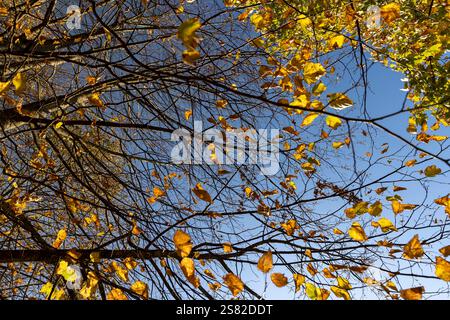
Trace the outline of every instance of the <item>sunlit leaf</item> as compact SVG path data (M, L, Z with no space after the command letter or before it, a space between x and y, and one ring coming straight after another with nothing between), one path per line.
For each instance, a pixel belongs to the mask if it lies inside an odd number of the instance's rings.
M436 276L445 281L450 282L450 262L449 262L444 259L440 257L436 257L436 267L435 272Z
M293 274L293 277L295 285L295 292L298 292L303 284L304 284L306 277L300 274Z
M272 252L269 250L261 256L259 260L257 265L258 269L264 273L266 273L270 271L273 267L273 261Z
M443 247L440 249L439 250L440 253L445 257L449 256L450 254L450 245Z
M200 20L196 18L192 18L185 21L180 25L178 29L177 36L183 43L185 47L189 49L194 48L198 45L199 41L198 37L196 36L196 32L201 26Z
M190 253L192 249L192 244L190 236L186 233L180 230L177 230L174 235L173 237L173 241L178 255L183 258L189 256Z
M15 87L16 94L20 95L26 88L26 78L25 74L18 72L13 79L13 84ZM1 88L0 90L1 92Z
M117 288L113 288L107 295L107 300L128 300L127 296L125 295L121 289Z
M326 119L326 124L331 128L335 130L336 129L342 124L342 122L340 118L329 115Z
M351 227L348 231L349 236L353 239L357 241L362 242L366 241L368 239L364 231L364 230L358 222L353 222Z
M145 299L147 300L148 298L148 285L145 283L141 281L136 281L130 288L132 291L141 296Z
M330 107L331 107L337 110L342 110L352 106L353 105L353 101L344 94L342 93L333 93L327 95L329 102Z
M403 299L408 300L420 300L422 299L422 295L425 290L425 288L423 287L413 287L415 288L411 288L403 290L400 291L400 295Z
M341 298L342 298L345 300L351 300L351 299L350 295L346 289L340 288L335 286L331 286L330 288L333 293L334 293L336 297Z
M419 239L418 235L417 234L404 246L403 251L403 256L408 259L412 259L419 258L424 255L424 252Z
M301 124L302 127L308 126L312 124L313 121L317 118L319 114L317 113L309 113L303 120Z
M435 165L432 165L425 168L424 172L427 177L433 177L441 173L443 171Z
M304 66L303 73L305 81L309 84L311 84L315 82L321 78L326 72L325 68L319 63L317 63L307 62Z
M274 284L278 287L284 287L286 284L287 286L288 279L283 275L285 274L279 273L272 273L271 275L271 279Z
M390 23L400 17L400 4L394 2L381 6L380 11L381 15L386 23Z
M59 230L56 238L52 245L53 247L57 249L61 247L62 244L67 237L67 231L64 229L60 229L62 230Z
M223 277L224 283L229 289L234 297L235 296L236 296L243 291L244 287L244 284L239 277L231 273L229 273Z
M201 183L197 183L195 187L192 190L197 197L206 202L212 203L213 202L211 197L207 191L202 187Z
M376 222L372 221L372 226L381 228L382 232L397 231L396 227L393 224L389 219L385 218L381 218Z

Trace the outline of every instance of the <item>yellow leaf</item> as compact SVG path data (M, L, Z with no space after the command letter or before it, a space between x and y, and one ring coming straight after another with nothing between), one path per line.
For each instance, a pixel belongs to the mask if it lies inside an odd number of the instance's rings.
M47 282L41 289L40 292L46 295L47 300L48 299L50 295L51 294L50 300L62 300L62 297L63 299L65 293L63 289L55 289L52 283L51 282Z
M337 228L334 228L333 231L333 233L337 235L341 235L345 233L344 232Z
M96 275L93 272L89 271L87 276L87 280L82 287L79 292L80 295L85 299L90 299L95 293L97 289L98 285L98 279Z
M321 78L326 72L326 71L323 66L319 63L317 63L307 62L304 66L303 73L305 81L309 84L311 84L315 82Z
M264 40L260 38L256 39L253 39L252 42L253 45L259 48L263 48L264 46Z
M0 15L7 15L8 13L8 8L2 7L0 7Z
M219 99L221 100L217 100L216 103L216 107L219 108L224 108L228 105L228 101L223 99Z
M314 285L310 283L306 283L306 293L309 298L313 300L316 300L318 295L317 294L317 289Z
M305 29L312 24L312 23L311 19L304 15L305 14L300 14L297 19L300 25L303 29L303 30L307 30Z
M334 149L338 149L342 147L344 144L344 142L332 142L332 146Z
M154 187L153 190L153 196L148 198L147 201L151 204L155 203L157 200L166 194L164 190L163 190L158 187Z
M204 190L200 183L197 183L195 187L192 190L197 197L206 202L212 203L213 202L210 195L209 194L206 190Z
M233 252L233 249L231 243L227 242L223 244L223 249L225 253L229 253Z
M307 271L313 276L315 276L318 272L318 270L310 263L308 263L307 267Z
M381 214L382 210L382 205L380 201L377 201L371 205L368 209L368 213L373 216L379 216Z
M328 268L324 268L323 271L324 276L327 278L336 278L336 276L332 274Z
M180 262L180 267L185 277L189 279L190 277L194 276L195 272L195 263L193 259L189 258L185 257L187 258L183 258Z
M96 251L98 252L94 252L90 253L90 261L95 263L99 263L100 261L100 252Z
M311 163L307 162L305 164L304 162L301 166L303 170L304 169L306 172L315 171L315 169L313 165Z
M131 290L142 297L147 300L148 298L148 285L145 283L141 281L137 281L131 286Z
M7 82L1 82L0 80L0 95L4 93L8 90L10 86L10 82L9 81Z
M319 96L328 88L321 82L317 84L313 87L312 92L315 96Z
M450 262L449 262L444 259L440 257L436 257L436 267L435 272L436 276L445 281L450 282Z
M304 276L300 274L293 274L293 277L295 285L295 292L298 292L305 281L305 276Z
M216 291L221 288L221 284L217 282L213 283L208 283L209 288L213 291Z
M53 243L53 247L57 249L60 248L60 247L66 238L67 237L67 233L65 229L62 229L58 231L57 237Z
M394 282L392 281L387 281L389 282L385 283L386 287L392 290L397 291L398 291L398 290Z
M233 296L237 296L240 292L242 292L244 288L244 284L239 277L231 273L229 273L223 277L224 283L227 286L231 292Z
M287 235L291 236L295 233L294 232L300 228L297 224L296 220L292 219L290 219L285 223L281 223L281 226L285 231Z
M133 227L131 232L132 232L133 235L138 236L142 233L142 231L137 225L135 221L133 223Z
M261 256L259 260L257 265L258 269L264 273L266 273L270 271L273 267L273 259L272 252L269 250Z
M95 85L97 82L97 78L93 76L88 76L87 75L86 80L89 85Z
M133 258L129 257L127 257L122 261L124 265L125 265L128 270L132 270L136 268L138 264Z
M200 58L200 54L197 50L193 49L189 49L191 50L184 50L182 54L182 56L183 62L189 65L195 65L195 61L199 59Z
M411 204L402 204L398 201L397 200L393 200L391 203L392 209L395 214L397 214L401 213L405 210L410 210L414 209L417 205Z
M338 282L338 287L342 288L343 289L349 290L353 288L352 287L347 279L340 277L337 278Z
M183 258L188 256L191 252L192 248L192 244L190 236L186 233L180 230L177 230L174 235L173 237L173 241L178 255Z
M342 110L349 107L353 105L353 101L344 94L342 93L333 93L327 95L329 102L330 107L331 107L337 110Z
M341 119L337 117L329 115L326 119L326 123L330 128L334 129L334 130L338 128L342 123Z
M449 199L450 194L447 195L442 197L434 200L435 203L437 204L445 207L445 211L450 217L450 197Z
M450 254L450 245L448 246L446 246L440 249L439 250L440 253L445 257L449 256Z
M317 113L309 113L303 120L301 124L302 127L308 126L317 118L319 114Z
M22 93L25 90L26 86L26 78L21 72L17 73L13 79L13 83L15 87L16 94L18 95Z
M127 296L125 295L121 289L115 288L114 287L107 295L107 300L128 300Z
M336 297L345 299L346 300L351 300L351 298L347 290L345 289L334 286L331 286L330 288L332 292L336 295Z
M178 29L177 36L183 43L186 48L191 49L195 48L198 44L199 40L195 33L201 26L201 24L197 18L193 18L185 21L180 25Z
M397 3L392 2L381 7L380 13L386 23L390 23L400 17L400 5Z
M213 274L211 270L207 269L203 271L205 272L204 273L209 277L213 279L216 279L215 275Z
M316 287L312 284L310 283L306 283L306 294L310 299L315 300L325 300L328 298L329 294L329 293L327 290Z
M77 277L78 277L77 274L74 269L72 269L69 265L67 261L63 260L61 260L56 271L57 274L60 275L67 281L73 282L76 281Z
M353 222L351 227L348 231L349 236L353 239L357 241L362 242L366 241L368 239L363 229L359 223L357 222Z
M313 258L312 253L310 249L306 249L304 254L310 258L312 259Z
M403 299L408 300L420 300L422 299L422 295L425 290L425 288L423 287L414 287L416 288L411 288L403 290L400 291L400 295Z
M432 166L428 166L424 171L425 175L428 177L433 177L441 173L442 171L441 169L434 165L430 165Z
M192 113L192 110L189 110L185 112L185 119L188 120L189 120L192 115L193 111Z
M438 142L447 140L449 138L446 136L430 136L430 140L436 141Z
M93 105L101 109L104 109L105 107L103 102L100 98L100 94L98 93L93 93L88 97L88 101Z
M418 235L417 234L404 246L403 251L404 251L403 256L404 257L408 259L412 259L417 258L423 256L424 252L419 239Z
M331 48L340 48L342 47L344 43L346 38L342 35L338 35L329 39L328 44Z
M121 280L125 281L123 282L128 282L129 278L128 277L128 271L127 269L122 267L120 264L115 261L112 262L112 267Z
M380 227L383 233L384 232L393 231L397 231L396 227L393 224L389 219L385 218L381 218L376 222L372 222L372 226L376 227Z
M54 127L56 128L54 129L59 129L63 124L63 122L59 121L61 122L56 123Z
M278 287L283 287L287 284L288 280L284 275L285 274L279 273L272 273L271 275L271 279L274 284Z
M165 195L165 191L157 187L155 187L154 186L153 191L154 196L159 197L161 197Z

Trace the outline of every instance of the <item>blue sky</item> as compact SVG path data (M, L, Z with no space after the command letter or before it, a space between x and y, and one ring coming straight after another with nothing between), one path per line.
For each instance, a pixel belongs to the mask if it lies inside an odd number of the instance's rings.
M406 93L400 90L405 85L401 80L405 76L393 71L379 64L375 64L369 71L369 89L367 109L371 117L375 117L385 115L401 109ZM434 199L448 193L448 187L445 183L448 179L448 175L444 174L435 178L433 182L426 182L428 195L424 195L424 189L415 182L399 175L394 176L394 180L405 180L394 184L409 188L401 194L405 203L419 204L426 199L428 203ZM270 275L264 275L255 268L250 272L245 272L243 278L252 279L247 281L258 292L265 292L264 297L274 299L305 299L304 291L294 295L292 287L277 288L270 282ZM449 286L442 280L398 278L402 281L394 281L399 289L404 289L423 285L427 291L434 293L424 296L431 300L435 298L446 299L450 298L448 293L437 293L438 290ZM375 136L375 146L379 148L383 143L388 143L389 149L385 156L391 153L409 154L408 159L413 158L414 153L410 147L405 147L404 143L387 134L378 132ZM414 142L415 138L406 132L408 112L380 122L396 133ZM372 292L370 288L352 290L351 294L354 299L379 299L383 297ZM387 159L369 170L368 174L373 177L378 177L388 173ZM358 95L352 92L351 97L357 103L345 113L354 116L361 116L361 105L358 101ZM389 207L385 205L382 216L390 219L396 224L409 217L395 216ZM432 256L437 253L437 249L450 244L448 238L432 246L424 246L425 251ZM414 271L430 275L434 274L434 265L421 266L422 272L418 265L413 267ZM368 148L369 143L365 145L360 135L360 142L356 148L356 153L362 155L366 152L373 151ZM416 172L428 165L435 164L445 170L447 168L436 160L430 160L423 165L415 167L411 171ZM383 280L389 279L387 274L376 269L370 270L374 277ZM352 85L344 78L338 87L329 86L329 90L344 88ZM435 151L439 149L437 143L431 141L429 145L421 146L430 151ZM437 231L434 227L429 230L419 231L421 239ZM333 202L320 203L322 210L333 210ZM403 239L407 241L417 232L412 230L405 233ZM444 209L439 209L434 217L445 219ZM275 267L273 271L287 274L285 267ZM373 189L382 186L392 186L394 183L387 182L375 185ZM448 129L440 129L436 134L448 135L450 133ZM392 270L396 270L394 260L392 260ZM361 162L359 169L363 169L365 162ZM424 209L425 220L427 215L426 209ZM335 174L330 172L330 179ZM444 155L449 156L448 150ZM335 298L332 293L330 298Z

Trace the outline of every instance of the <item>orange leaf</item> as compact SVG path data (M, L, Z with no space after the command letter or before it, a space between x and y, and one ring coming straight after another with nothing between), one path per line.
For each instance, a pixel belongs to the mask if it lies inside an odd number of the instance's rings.
M231 292L233 296L237 296L240 292L242 292L244 288L244 284L239 277L238 277L232 273L229 273L223 277L224 282Z
M274 284L278 287L283 287L287 284L288 280L284 275L285 274L279 273L274 273L271 275L271 279Z
M269 250L261 256L259 260L257 265L258 269L264 273L266 273L270 271L273 267L273 259L272 252Z

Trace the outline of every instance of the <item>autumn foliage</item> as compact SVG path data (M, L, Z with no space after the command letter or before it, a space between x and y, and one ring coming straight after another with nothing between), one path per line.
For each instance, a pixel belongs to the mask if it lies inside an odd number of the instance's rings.
M298 299L421 299L436 296L448 298L450 275L450 224L448 127L450 122L449 41L450 6L447 1L339 1L184 0L152 1L129 0L80 1L80 27L68 28L67 21L75 18L60 1L4 1L0 6L0 299L109 299L258 299L262 297ZM223 164L173 163L171 133L180 127L194 134L194 121L202 121L204 130L212 127L224 133L237 129L279 128L280 132L280 170L273 176L261 175L256 165L232 163ZM385 75L402 75L398 90L402 103L376 107L384 92L372 92L375 70ZM217 151L214 141L203 141L205 149Z

